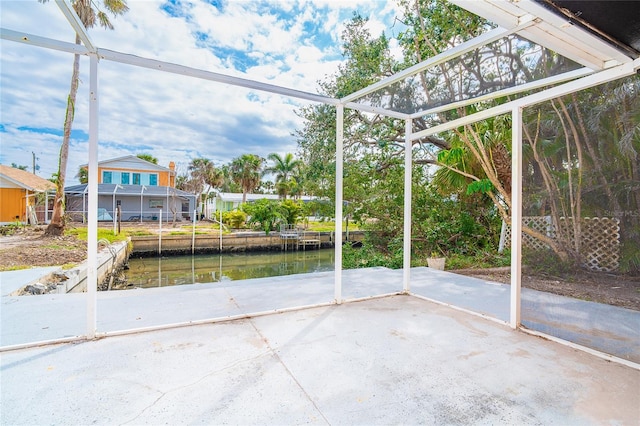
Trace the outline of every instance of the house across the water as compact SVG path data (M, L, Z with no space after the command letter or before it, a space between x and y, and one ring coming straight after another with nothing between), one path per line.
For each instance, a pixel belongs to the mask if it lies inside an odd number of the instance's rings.
M47 216L46 211L49 204L48 200L54 198L56 186L51 182L32 173L9 166L0 165L0 225L19 222L23 224L33 224L45 222ZM36 203L38 197L40 197L40 203ZM41 208L37 212L36 204Z
M119 207L121 221L158 221L161 215L163 221L184 220L191 220L196 206L196 195L175 188L175 164L171 161L168 167L163 167L131 155L122 157L103 161L98 163L98 221L110 221L116 218L116 213ZM65 187L65 193L67 200L67 212L74 220L85 221L88 209L87 184Z
M215 198L210 198L207 203L207 207L208 211L230 211L238 209L242 203L243 197L243 193L232 193L218 192L215 196ZM246 194L246 202L249 203L262 199L277 200L281 200L280 196L276 194ZM297 201L301 201L305 203L313 200L317 200L317 197L304 195L294 199Z

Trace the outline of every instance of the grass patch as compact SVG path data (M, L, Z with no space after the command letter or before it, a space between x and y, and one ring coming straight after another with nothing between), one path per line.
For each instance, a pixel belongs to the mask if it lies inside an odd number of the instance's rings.
M122 232L118 235L114 235L112 230L102 228L98 228L98 240L104 239L112 243L121 241L125 241L128 237L128 235L126 232ZM65 235L69 235L74 236L80 240L87 241L88 237L88 229L85 227L81 228L74 228L65 230Z
M1 267L0 268L0 272L12 271L28 269L32 268L32 266L30 265L11 265L13 266Z
M15 223L8 224L6 225L0 226L0 235L6 236L10 236L26 227L19 222L15 222Z
M510 252L506 250L502 253L480 251L471 256L470 255L452 254L446 256L446 270L465 269L482 269L489 268L510 266Z
M368 242L364 242L361 248L343 245L343 269L361 268L379 266L397 269L403 267L403 252L401 248L397 248L386 252L381 251ZM510 266L510 254L507 250L505 253L485 252L478 252L473 255L451 254L446 255L446 270L465 269L479 269ZM428 266L427 262L428 254L413 254L411 261L411 267L424 266Z
M324 222L316 221L308 221L310 222L303 224L307 226L307 230L311 231L322 232L328 232L335 231L335 222L331 221L322 221ZM349 231L359 231L360 229L356 223L350 222L349 225ZM346 223L343 223L342 229L344 233L347 230Z
M147 230L129 230L125 233L129 236L148 236L157 235Z
M193 234L191 231L172 231L167 235L176 236L189 236ZM196 230L194 235L208 235L213 234L210 232L200 231Z
M220 228L221 227L217 224L212 224L208 225L196 225L195 230L196 228L196 233L197 231L210 232L219 232ZM193 225L182 225L181 228L191 231L193 229Z
M52 244L47 244L42 246L42 248L54 250L64 249L68 248L67 246L58 244L56 243L50 243Z

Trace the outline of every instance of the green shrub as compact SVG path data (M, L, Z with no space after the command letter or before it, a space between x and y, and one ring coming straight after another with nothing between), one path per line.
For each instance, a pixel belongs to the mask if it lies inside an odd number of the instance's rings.
M498 253L495 251L478 251L471 255L463 255L454 253L447 256L447 269L475 269L499 267L503 267L510 266L510 251L507 250L503 253Z
M288 224L296 224L303 217L304 209L302 202L296 202L292 200L285 200L280 203L281 211L283 215L283 220Z
M568 275L576 267L569 261L564 261L554 252L550 249L542 250L533 250L524 248L522 255L523 256L522 263L532 270L531 271L544 275L548 275L562 277Z
M237 209L232 211L223 212L222 219L223 223L233 228L242 228L247 219L247 214L243 211Z
M354 247L348 243L343 246L343 269L354 269L380 266L395 269L403 267L403 252L401 248L388 253L384 253L368 242L364 242L361 247Z
M279 202L273 200L261 199L251 203L244 203L241 208L249 215L248 223L265 231L268 236L270 231L274 230L278 223L283 222L284 216Z
M16 222L9 224L1 226L0 227L0 235L8 236L12 235L17 231L23 228L24 228L24 226L21 222L17 221Z

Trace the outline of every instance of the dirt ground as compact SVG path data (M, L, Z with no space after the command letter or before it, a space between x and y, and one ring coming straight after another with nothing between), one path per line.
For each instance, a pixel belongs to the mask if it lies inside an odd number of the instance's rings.
M44 227L25 227L8 236L0 235L0 271L16 269L23 267L68 265L81 262L86 259L86 253L87 247L86 243L72 236L44 237Z
M522 277L522 286L528 288L575 298L618 306L640 311L640 277L627 277L618 275L583 271L575 273L568 277L556 277L548 275L533 275L524 271ZM507 268L493 268L485 270L461 270L453 272L484 279L489 281L510 284L510 273Z
M601 273L592 273L583 271L568 277L556 277L548 275L534 275L524 272L522 280L523 287L591 301L610 304L640 311L640 278ZM44 237L44 227L26 227L8 236L0 235L0 271L32 266L68 265L81 262L86 258L86 243L70 236L58 237ZM511 281L508 268L493 268L484 270L465 269L454 272L507 284Z

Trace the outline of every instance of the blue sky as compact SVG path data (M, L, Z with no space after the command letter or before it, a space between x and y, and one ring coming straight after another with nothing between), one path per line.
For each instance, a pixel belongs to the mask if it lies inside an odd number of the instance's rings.
M394 22L400 14L395 2L355 0L280 1L276 2L224 0L155 1L129 0L129 14L111 20L116 30L106 31L97 27L89 31L94 43L99 47L311 92L317 92L317 81L335 72L342 59L340 33L355 11L370 18L369 29L374 36L384 32L393 39L399 28ZM295 152L296 144L291 134L303 124L294 111L305 103L279 96L101 60L99 70L100 116L99 131L99 156L101 160L130 154L149 153L158 158L162 166L174 160L182 173L192 158L206 157L221 165L242 154L253 153L266 157L271 152ZM32 152L36 155L40 176L48 178L56 171L73 58L68 54L2 40L0 68L0 163L32 166ZM74 33L53 0L43 4L34 0L1 1L0 5L1 27L70 42L74 42ZM75 177L79 165L88 163L88 60L83 57L66 184L78 183Z

